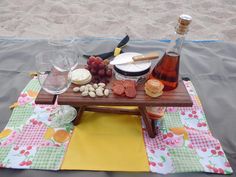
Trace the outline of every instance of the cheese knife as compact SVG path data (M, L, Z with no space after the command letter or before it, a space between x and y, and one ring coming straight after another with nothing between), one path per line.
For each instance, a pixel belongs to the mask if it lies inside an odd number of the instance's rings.
M116 58L109 63L112 65L117 65L124 64L133 63L137 62L142 61L152 60L157 58L159 57L159 53L157 52L153 52L151 53L150 53L142 55L130 56L129 56L122 58L118 57L116 60ZM124 53L120 55L125 55L125 53Z

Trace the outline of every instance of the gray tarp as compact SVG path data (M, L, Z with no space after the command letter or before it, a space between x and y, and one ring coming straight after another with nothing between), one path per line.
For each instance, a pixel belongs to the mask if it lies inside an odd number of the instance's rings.
M188 42L184 44L183 50L181 56L181 75L189 77L193 83L201 99L207 118L208 123L214 137L219 139L234 171L236 172L236 86L236 44L223 42L208 42ZM39 52L43 50L48 49L47 42L42 40L18 40L0 39L0 131L4 128L7 123L11 113L8 106L16 101L21 91L31 78L27 75L29 71L35 70L35 63L34 56ZM65 176L69 177L90 176L102 177L111 176L115 177L118 176L161 176L154 173L136 173L114 172L73 171L61 171L55 172L51 171L27 170L0 169L0 177L10 176L25 177L32 176L36 177L43 176ZM110 51L114 47L118 44L118 40L112 39L78 39L76 42L76 49L80 55L86 53L92 54ZM167 42L153 41L130 41L123 51L144 52L159 50L163 52L167 45ZM204 173L187 173L183 174L166 175L169 176L207 176L210 174ZM210 175L218 177L220 175Z

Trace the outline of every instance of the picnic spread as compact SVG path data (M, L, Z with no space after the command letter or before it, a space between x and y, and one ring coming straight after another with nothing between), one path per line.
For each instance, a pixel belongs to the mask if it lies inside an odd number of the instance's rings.
M68 90L56 97L42 90L37 77L31 78L26 75L35 68L34 57L38 52L48 48L47 41L43 40L11 40L1 39L1 73L2 94L6 96L1 97L3 104L0 108L4 116L4 125L0 124L3 130L0 137L0 159L1 167L6 168L51 170L81 170L150 172L162 174L186 172L201 172L225 174L232 174L235 162L232 155L234 147L230 145L229 141L233 141L233 133L226 134L232 132L230 120L234 121L231 114L225 114L225 108L223 104L228 103L227 111L233 114L233 97L230 89L219 96L216 92L222 93L225 89L235 87L230 81L234 79L233 64L233 54L227 50L223 51L225 57L221 59L221 55L217 55L220 49L236 48L234 44L213 41L209 42L185 42L180 64L180 79L176 88L171 91L162 91L163 87L152 78L147 81L137 80L143 84L137 85L132 82L117 82L114 69L110 81L102 86L101 80L81 89L81 85L71 84ZM73 123L68 123L56 128L51 126L51 115L60 104L68 104L77 108L78 116ZM85 53L100 53L102 47L116 46L118 40L102 39L85 39L76 40L77 53L81 56ZM129 41L128 45L122 49L123 54L129 52L148 53L154 51L164 51L167 41ZM150 106L155 107L165 107L163 115L159 118L153 118L147 113ZM229 128L221 131L213 127L222 124L222 119ZM43 174L51 175L49 171L33 171L32 175ZM13 103L17 100L13 107L12 115L6 108ZM87 59L80 58L82 66L86 66ZM3 169L0 173L6 174L12 170ZM87 95L82 95L86 89L91 90ZM86 79L87 85L94 78ZM75 171L72 175L79 175L80 171ZM200 173L194 173L190 175L203 175ZM10 64L9 60L16 61ZM104 72L111 71L107 68ZM103 89L97 89L100 85ZM94 97L90 92L95 93ZM223 66L219 61L223 61ZM152 63L152 67L156 65Z

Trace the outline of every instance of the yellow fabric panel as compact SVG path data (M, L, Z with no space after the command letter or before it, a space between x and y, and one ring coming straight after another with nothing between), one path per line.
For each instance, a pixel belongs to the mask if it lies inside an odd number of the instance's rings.
M84 112L83 116L79 125L75 127L69 146L62 165L60 169L67 170L92 170L115 171L149 171L148 162L146 154L145 147L142 134L141 122L140 117L132 115L127 115L109 114L88 112Z

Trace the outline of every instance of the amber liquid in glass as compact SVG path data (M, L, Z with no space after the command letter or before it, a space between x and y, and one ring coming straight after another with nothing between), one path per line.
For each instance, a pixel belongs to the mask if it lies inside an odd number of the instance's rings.
M151 74L151 77L155 78L161 81L164 85L164 91L167 91L175 89L178 85L179 69L179 63L180 58L179 54L178 54L174 52L168 52L164 54L164 55L154 68Z

